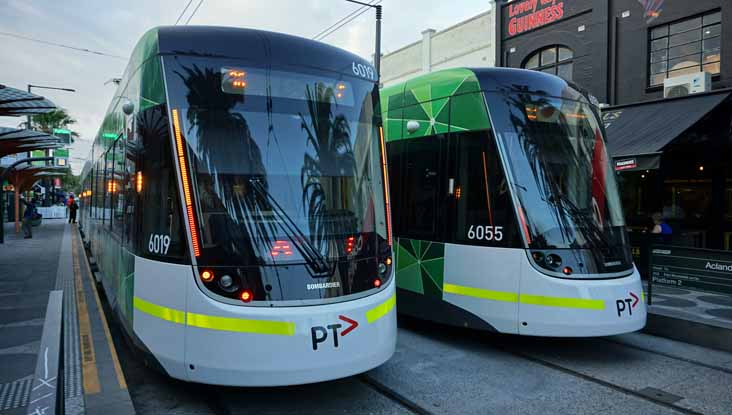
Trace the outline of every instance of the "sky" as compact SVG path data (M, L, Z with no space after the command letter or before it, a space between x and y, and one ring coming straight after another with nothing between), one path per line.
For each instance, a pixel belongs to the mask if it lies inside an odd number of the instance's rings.
M50 99L58 106L66 109L77 122L72 128L82 137L71 147L71 166L78 175L115 89L113 83L105 84L110 78L121 77L133 48L142 34L154 26L173 25L190 0L136 0L114 1L82 0L0 0L0 84L26 90L28 84L73 88L76 93L38 89L32 91ZM204 0L190 21L189 25L213 25L243 27L276 31L310 38L359 7L344 0ZM382 34L382 53L388 53L420 39L422 30L431 28L439 31L491 8L492 0L382 0L383 11ZM370 60L374 49L374 12L369 10L322 41L350 51ZM97 55L11 37L8 33L116 55L120 58ZM16 127L25 119L18 117L0 117L0 127ZM200 0L193 0L180 22L187 20Z

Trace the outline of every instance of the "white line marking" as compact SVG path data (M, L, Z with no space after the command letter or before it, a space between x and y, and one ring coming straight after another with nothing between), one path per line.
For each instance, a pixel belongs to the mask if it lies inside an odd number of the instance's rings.
M53 395L53 393L47 393L49 394L44 395L29 402L29 404L32 404L41 400L49 397Z
M44 368L45 370L44 379L47 379L48 377L48 347L46 347L44 353Z

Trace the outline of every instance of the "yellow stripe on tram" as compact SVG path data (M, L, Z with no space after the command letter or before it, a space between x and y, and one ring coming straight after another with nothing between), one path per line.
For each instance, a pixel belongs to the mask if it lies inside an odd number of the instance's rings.
M446 293L472 297L497 301L510 302L514 303L518 301L518 294L509 292L497 291L450 284L443 284L443 291Z
M543 306L569 308L585 309L600 310L604 310L605 304L603 300L584 299L576 298L571 298L553 297L536 295L520 294L520 302L523 304L538 305Z
M282 321L251 320L225 317L213 316L191 313L186 313L188 326L191 326L215 330L264 334L291 336L295 335L295 323Z
M396 297L394 293L391 297L381 304L365 312L367 321L370 324L376 321L384 316L391 311L394 307L396 303Z
M515 303L519 302L524 304L554 307L584 309L601 310L605 310L605 302L602 300L558 297L524 294L520 295L516 293L510 292L490 290L445 283L443 286L443 292L458 295L496 301Z
M157 305L144 300L138 297L134 297L133 303L134 307L140 311L155 317L178 324L185 324L185 312Z
M186 324L190 326L214 330L263 334L291 336L295 335L295 323L293 322L244 319L206 315L193 313L186 313L182 311L154 304L138 297L134 297L134 307L140 311L155 317L178 324Z

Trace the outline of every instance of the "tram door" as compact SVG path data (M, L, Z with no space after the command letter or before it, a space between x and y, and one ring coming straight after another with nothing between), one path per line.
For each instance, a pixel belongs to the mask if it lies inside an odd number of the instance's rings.
M494 134L487 117L483 117L478 113L466 118L466 109L484 108L481 93L452 97L445 173L446 202L445 207L445 289L444 300L466 309L482 318L496 329L507 332L517 332L519 276L525 254L518 240L510 194L495 142ZM465 291L463 287L480 289L481 297L453 294L457 291Z

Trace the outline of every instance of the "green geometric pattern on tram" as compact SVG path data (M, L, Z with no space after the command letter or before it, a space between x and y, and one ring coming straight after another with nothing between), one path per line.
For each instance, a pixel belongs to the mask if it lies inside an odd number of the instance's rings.
M434 242L415 240L403 238L397 238L396 273L397 287L435 298L441 299L444 276L444 244Z
M455 131L477 130L489 128L490 125L479 83L473 71L462 68L456 68L431 73L417 77L402 84L383 89L381 93L382 113L385 130L385 141L392 141L409 138L416 138ZM410 134L406 129L407 123L412 120L419 122L419 128ZM458 112L451 109L459 108Z

